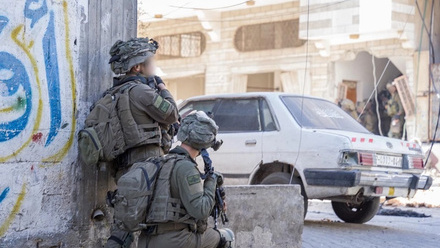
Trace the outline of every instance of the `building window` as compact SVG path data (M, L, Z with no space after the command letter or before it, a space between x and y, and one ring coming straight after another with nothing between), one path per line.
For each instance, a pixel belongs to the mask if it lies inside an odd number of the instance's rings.
M271 92L280 91L279 87L275 87L275 82L274 73L273 72L269 73L247 74L247 84L246 91L249 92Z
M293 19L284 21L258 24L243 26L237 29L234 39L235 45L238 50L243 52L252 51L276 49L295 47L302 46L306 41L299 39L299 19Z
M164 36L160 36L155 38L159 44L159 48L157 51L158 59L186 58L191 57L196 57L200 56L203 52L206 44L205 37L202 32L195 32L191 33L187 33L171 35Z

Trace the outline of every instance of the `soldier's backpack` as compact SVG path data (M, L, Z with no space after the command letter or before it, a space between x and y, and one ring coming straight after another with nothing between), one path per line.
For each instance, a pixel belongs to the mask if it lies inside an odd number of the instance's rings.
M132 82L139 81L138 77L129 77L122 82L117 86L110 89L104 93L103 97L95 103L85 121L85 129L79 131L78 136L78 147L80 158L86 165L90 166L95 165L99 162L110 162L130 148L134 147L141 144L154 143L160 144L161 135L158 123L137 125L133 117L130 108L129 91L140 82Z
M168 182L168 191L169 189L169 177L176 161L186 157L182 155L173 154L169 154L162 157L150 158L144 162L140 162L133 164L129 171L120 177L117 183L117 188L110 200L111 204L114 208L114 221L118 228L122 230L132 232L147 228L147 214L149 213L154 197L154 195L158 181L164 181ZM163 188L161 184L158 188Z
M116 157L124 152L126 147L121 125L118 115L117 107L125 102L128 102L128 92L135 84L128 83L111 89L105 92L103 97L95 103L85 121L85 129L79 131L78 136L78 147L80 158L87 166L96 165L100 161L104 161L108 162L113 161Z

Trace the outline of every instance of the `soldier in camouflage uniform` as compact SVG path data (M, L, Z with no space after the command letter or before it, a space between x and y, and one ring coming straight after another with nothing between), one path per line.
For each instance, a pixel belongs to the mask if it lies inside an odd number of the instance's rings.
M360 123L369 131L373 133L376 133L377 125L377 117L375 112L373 108L373 105L371 101L367 103L366 104L365 101L359 104L358 109L358 113L362 113L359 118Z
M215 191L218 177L223 177L214 171L208 174L205 180L201 180L201 174L194 159L200 154L201 149L206 149L214 145L216 135L218 128L214 121L201 111L189 115L183 119L177 137L183 143L170 151L170 154L177 154L185 156L185 159L177 160L171 173L170 179L170 185L171 197L181 202L183 209L178 212L183 213L189 218L181 217L186 221L176 222L170 215L170 221L164 223L160 223L151 230L148 234L144 232L144 239L146 236L147 244L143 243L141 236L138 247L162 248L214 248L218 247L223 248L230 247L233 239L233 234L231 230L227 229L219 229L207 228L207 220L213 210L215 203ZM165 211L156 207L151 209L156 209L148 216L162 215L162 213L154 213L154 211Z
M391 95L391 99L389 99L386 106L385 106L387 114L391 117L391 122L389 131L388 136L394 138L400 139L402 137L402 133L404 122L404 118L405 114L396 86L388 82L387 86L386 86Z
M341 104L341 109L345 111L347 113L353 118L357 120L358 116L357 112L356 111L355 105L352 100L347 99L345 99L341 101L340 106Z
M137 125L137 127L156 135L149 137L139 145L128 150L116 159L117 166L116 181L132 165L136 162L143 161L150 157L160 156L167 152L171 145L171 138L168 132L172 123L178 122L178 110L175 102L172 96L161 79L155 75L154 55L158 45L156 42L147 38L134 38L127 41L117 41L112 47L110 51L111 58L109 62L114 73L122 76L115 77L113 87L129 84L134 85L129 91L130 111L136 123L128 123L131 125ZM132 239L132 235L116 228L112 226L112 234L105 247L127 247ZM122 119L121 122L126 121Z

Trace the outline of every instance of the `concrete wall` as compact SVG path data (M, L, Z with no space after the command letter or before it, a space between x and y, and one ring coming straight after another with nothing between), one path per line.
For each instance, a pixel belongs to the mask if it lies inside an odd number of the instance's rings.
M236 238L235 247L240 248L300 248L302 243L301 238L303 228L303 199L300 192L300 187L291 185L287 186L278 185L274 186L264 185L256 186L228 186L225 188L229 222L224 226L233 230Z
M96 168L84 168L77 162L76 133L80 128L91 104L103 90L111 84L111 73L107 63L109 58L108 51L111 45L118 39L125 39L136 35L136 0L95 1L75 0L70 1L40 0L24 0L10 1L0 0L0 84L0 247L92 247L101 243L100 238L106 236L109 224L107 219L100 223L92 223L90 217L93 209L103 203L102 196L109 186L106 173L98 176Z

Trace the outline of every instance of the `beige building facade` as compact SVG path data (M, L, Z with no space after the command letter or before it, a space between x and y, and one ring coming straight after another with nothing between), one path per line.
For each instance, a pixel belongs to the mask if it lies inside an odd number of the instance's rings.
M158 65L164 73L163 77L171 91L177 98L182 100L195 95L263 91L278 91L316 96L333 101L343 98L348 98L356 102L364 101L371 96L377 82L378 91L385 89L386 84L401 76L405 76L404 82L413 95L419 109L416 114L407 118L408 138L416 137L424 141L429 140L431 123L427 120L431 118L429 97L424 97L419 93L429 91L429 74L427 69L429 65L428 40L426 33L420 39L421 21L413 0L351 0L347 1L327 0L303 0L260 6L245 6L239 9L216 11L196 10L194 16L174 19L161 18L151 22L138 22L138 35L152 37L158 40L161 46L158 52ZM428 0L426 21L430 16L431 2ZM425 2L419 1L423 10Z

